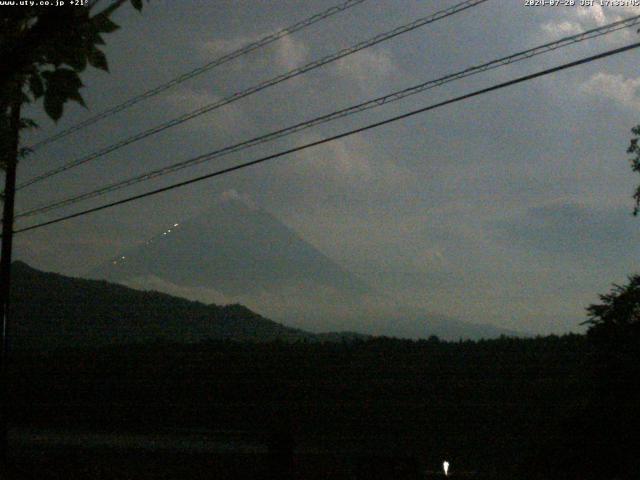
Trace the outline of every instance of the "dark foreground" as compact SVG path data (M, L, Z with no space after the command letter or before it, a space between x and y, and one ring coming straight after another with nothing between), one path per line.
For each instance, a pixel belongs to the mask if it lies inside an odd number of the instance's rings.
M13 429L37 432L100 432L118 440L114 443L56 440L14 443L12 449L18 473L14 478L176 479L225 478L368 479L406 479L438 477L443 460L452 462L452 478L581 479L634 478L640 467L630 446L637 435L637 400L631 394L630 376L621 368L603 370L583 336L529 339L504 339L482 342L403 341L384 339L338 344L247 344L212 342L189 345L163 344L106 348L99 351L71 351L15 355L11 368ZM134 436L152 436L165 431L166 438L152 448L140 448L128 442ZM186 432L202 432L209 446L190 443L177 449ZM216 440L217 432L242 432L243 438Z
M74 479L118 480L127 479L193 479L269 479L274 478L313 479L416 479L445 478L441 472L430 471L421 466L416 459L378 455L365 455L345 457L325 453L297 454L293 457L289 475L271 470L269 454L196 454L170 452L126 451L115 449L81 449L72 451L60 449L34 450L21 449L14 457L14 472L8 479L37 479L41 480ZM450 478L499 478L494 476L483 476L474 472L451 472Z

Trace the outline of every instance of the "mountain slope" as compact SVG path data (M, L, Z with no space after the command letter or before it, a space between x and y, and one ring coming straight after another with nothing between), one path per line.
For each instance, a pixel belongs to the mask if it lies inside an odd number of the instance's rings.
M143 277L153 277L162 279L180 287L209 288L229 297L254 294L304 285L332 288L346 296L363 294L369 291L368 287L351 273L346 271L301 238L297 234L266 211L249 205L241 199L231 196L213 201L207 212L194 219L174 224L163 233L141 245L123 253L116 259L88 272L89 277L121 282Z
M312 334L284 326L263 317L240 305L207 305L152 291L141 291L103 281L87 280L38 271L21 262L14 262L12 272L12 335L14 347L41 349L64 347L97 346L118 343L148 342L162 340L181 342L194 342L209 338L254 341L266 341L278 338L287 339L313 338Z

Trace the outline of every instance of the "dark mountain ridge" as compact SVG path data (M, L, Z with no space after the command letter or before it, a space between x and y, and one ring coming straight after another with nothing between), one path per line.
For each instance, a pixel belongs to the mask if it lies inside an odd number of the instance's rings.
M12 270L12 343L15 348L44 349L66 347L91 347L115 344L149 342L164 340L189 343L210 339L230 339L242 341L270 341L276 339L290 340L313 339L313 334L276 323L238 304L221 306L192 301L153 291L141 291L104 281L75 278L39 271L22 262L14 262Z
M323 342L347 342L370 338L370 335L349 331L314 333L301 329L289 327L271 320L240 304L218 305L189 300L164 293L135 289L101 280L90 280L39 271L20 261L15 261L12 269L11 330L12 346L17 349L44 350L69 347L90 348L122 344L166 342L175 343L195 343L207 340L232 340L245 342L296 341ZM438 320L421 336L438 335L445 320ZM459 325L454 322L450 327L462 333L470 324ZM496 335L482 335L478 331L477 338L489 338Z

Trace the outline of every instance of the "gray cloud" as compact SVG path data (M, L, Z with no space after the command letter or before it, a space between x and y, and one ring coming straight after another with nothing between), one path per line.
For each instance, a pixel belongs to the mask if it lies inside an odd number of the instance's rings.
M632 53L468 101L205 183L16 237L18 256L38 267L70 274L98 264L162 231L166 226L204 212L214 197L232 188L274 214L320 250L403 302L447 315L512 328L548 332L573 330L584 317L584 307L615 281L623 281L637 262L638 221L629 215L635 178L631 176L625 153L630 129L637 121L636 69ZM514 1L492 2L311 73L139 143L54 180L19 193L19 210L209 151L379 95L473 65L632 13L627 10L529 9ZM159 0L138 15L124 8L117 18L123 27L108 40L111 75L87 71L85 95L91 112L71 105L57 128L34 109L30 114L44 126L26 140L45 136L198 65L224 51L330 6L331 0L264 2L171 2ZM52 146L22 163L19 176L23 179L136 132L316 58L433 11L431 2L366 2L364 4L193 81ZM604 41L594 41L478 76L378 109L163 178L107 198L112 200L317 139L519 75L629 42L633 32ZM81 205L98 205L106 198ZM356 318L349 329L358 330Z
M555 260L574 262L578 261L603 263L609 265L620 262L629 264L637 254L640 237L636 219L632 217L628 208L596 209L573 203L561 203L529 208L523 215L495 222L495 230L497 238L517 248L540 251L553 256Z

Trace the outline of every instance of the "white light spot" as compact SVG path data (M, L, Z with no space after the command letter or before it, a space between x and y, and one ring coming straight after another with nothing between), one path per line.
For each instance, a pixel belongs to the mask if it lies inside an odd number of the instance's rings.
M127 257L123 256L120 258L124 259Z
M450 465L448 461L444 461L443 464L443 468L445 476L448 476L449 465Z
M172 226L176 227L179 226L179 225L180 224L176 223Z

